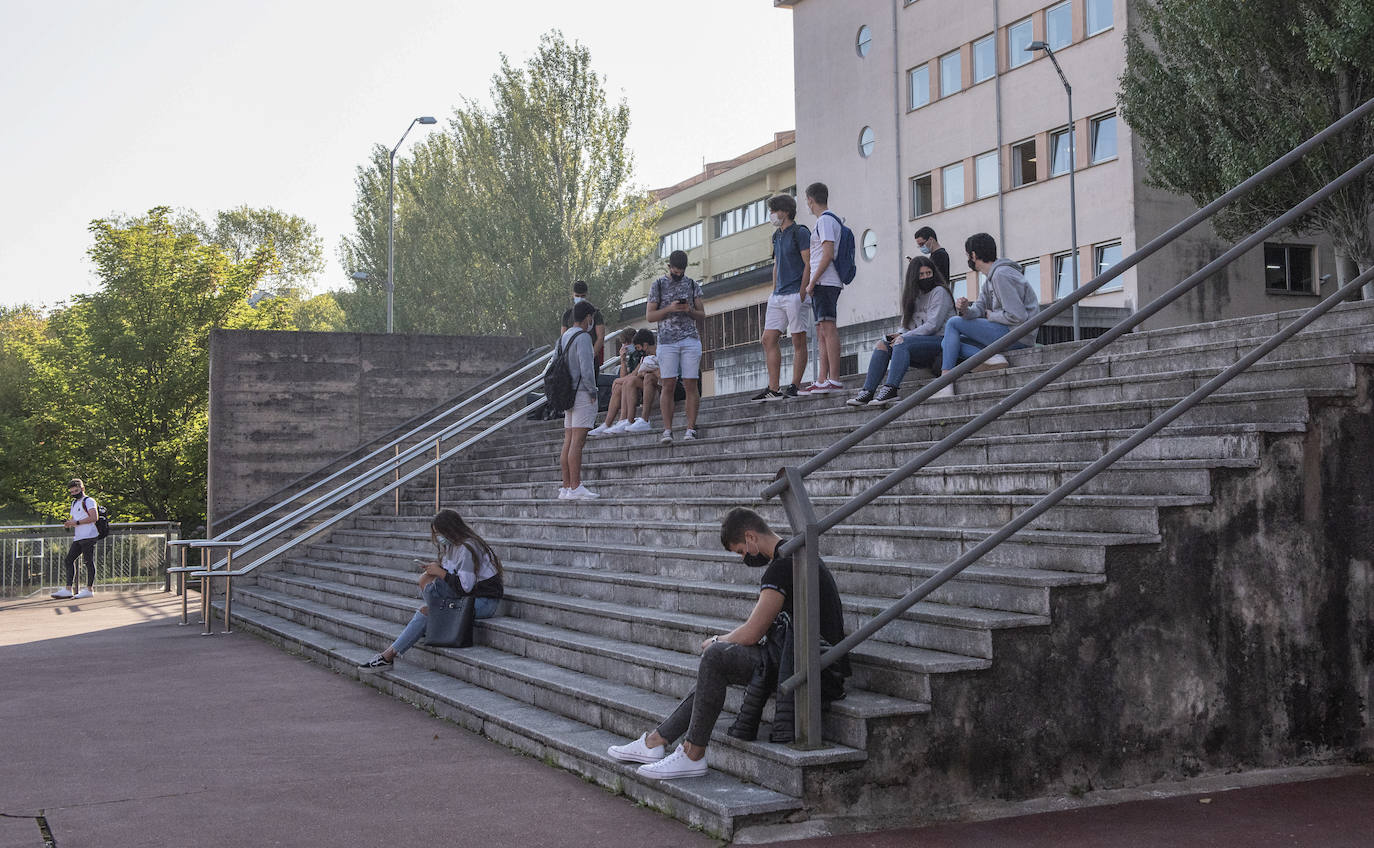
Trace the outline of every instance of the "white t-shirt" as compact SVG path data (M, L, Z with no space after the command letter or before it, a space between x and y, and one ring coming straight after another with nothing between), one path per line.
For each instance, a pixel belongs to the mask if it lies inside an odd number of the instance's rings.
M837 250L841 232L840 224L832 213L823 213L817 220L812 230L810 245L810 271L813 276L822 259L822 247L824 242L828 241L832 243L832 260L817 282L818 285L843 288L843 284L834 265L833 252Z
M464 592L471 592L476 583L496 575L496 569L485 551L481 551L481 563L475 563L472 549L468 544L454 546L444 537L441 542L441 565L448 572L457 576Z
M642 375L659 371L659 365L655 354L648 354L642 358L636 372Z
M98 503L88 495L84 495L80 499L73 501L70 513L72 520L79 521L97 517ZM94 522L79 524L74 529L74 540L96 539L99 534Z

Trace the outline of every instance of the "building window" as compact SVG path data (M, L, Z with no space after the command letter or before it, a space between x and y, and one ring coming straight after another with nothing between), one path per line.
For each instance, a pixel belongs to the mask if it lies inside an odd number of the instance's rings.
M952 292L955 299L968 297L967 275L961 275L950 280Z
M941 97L949 96L960 91L962 85L961 70L961 53L957 50L939 58L940 70L940 93Z
M1011 146L1012 172L1012 187L1017 187L1032 183L1038 179L1037 172L1037 159L1035 139L1030 139Z
M1092 163L1098 163L1117 157L1116 115L1107 115L1093 119L1090 123L1090 135L1092 147Z
M871 155L875 146L875 136L872 128L866 126L861 131L858 141L858 148L861 155L866 158Z
M1011 68L1018 67L1032 60L1033 54L1026 49L1033 39L1033 24L1030 18L1010 25L1007 30L1008 44L1008 63Z
M960 163L942 168L942 206L947 209L964 203L964 165Z
M990 35L973 43L973 83L977 84L993 77L996 72L996 48L995 35Z
M1072 41L1072 10L1070 2L1064 2L1056 6L1052 7L1046 11L1046 24L1047 36L1046 40L1051 49L1058 50L1069 45Z
M929 65L925 65L912 69L909 73L910 97L910 108L915 109L927 105L930 101Z
M1050 137L1050 176L1058 176L1069 172L1073 154L1071 148L1071 132L1068 128L1052 133Z
M1113 27L1113 0L1086 0L1086 36L1092 36Z
M1314 248L1309 245L1287 245L1265 243L1264 248L1265 274L1266 290L1272 292L1305 293L1316 293L1314 286Z
M767 199L765 198L732 209L714 216L715 224L715 238L722 238L768 222Z
M997 193L1000 188L1000 165L998 152L994 151L975 157L975 195L977 199L988 197Z
M1023 276L1032 289L1039 295L1040 291L1040 264L1038 260L1028 260L1021 263Z
M932 180L931 175L928 173L911 179L912 200L912 217L919 217L933 213Z
M1073 264L1073 253L1065 253L1053 256L1055 280L1054 295L1056 299L1062 298L1072 293L1074 289Z
M666 258L675 250L682 250L686 251L699 247L702 243L703 228L701 221L669 233L661 237L658 254L660 258Z
M1094 277L1099 276L1121 261L1122 257L1122 245L1119 241L1111 244L1098 245L1094 249ZM1123 286L1122 278L1117 277L1098 290L1097 293L1122 290Z
M872 42L872 31L868 25L864 25L859 28L856 40L856 51L859 57L863 58L867 56L871 48Z
M875 232L870 229L864 231L862 238L862 251L863 257L867 260L872 260L877 253L878 240Z

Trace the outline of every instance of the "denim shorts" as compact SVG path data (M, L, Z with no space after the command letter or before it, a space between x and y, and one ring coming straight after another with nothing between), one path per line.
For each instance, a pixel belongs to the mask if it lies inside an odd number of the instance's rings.
M689 338L675 342L657 344L656 352L659 363L661 377L665 378L700 379L700 362L702 354L702 345L699 338Z
M842 288L828 285L818 285L813 289L812 298L812 305L816 323L828 321L837 323L837 305Z

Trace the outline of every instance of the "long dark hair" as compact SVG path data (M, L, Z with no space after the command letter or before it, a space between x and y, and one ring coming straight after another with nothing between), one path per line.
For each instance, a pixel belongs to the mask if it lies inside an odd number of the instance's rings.
M914 257L909 263L906 272L902 296L902 325L904 329L912 329L917 297L921 294L919 286L919 273L922 268L930 268L934 276L935 284L939 286L948 287L948 282L933 261L925 255Z
M436 514L431 523L431 535L435 542L441 536L457 547L471 541L489 557L498 575L503 575L503 567L499 557L491 546L467 524L455 510L444 508Z

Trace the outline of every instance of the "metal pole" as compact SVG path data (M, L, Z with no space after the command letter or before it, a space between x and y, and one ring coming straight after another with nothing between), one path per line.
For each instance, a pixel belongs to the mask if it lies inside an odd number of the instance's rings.
M436 463L435 470L435 513L437 514L440 508L440 466ZM436 462L439 461L441 454L440 440L436 438L435 445L435 452Z
M230 573L233 568L232 564L233 548L227 550L227 559L225 583L224 622L223 633L227 634L232 632L230 618L231 613L232 577Z
M203 630L202 635L212 635L212 621L210 603L210 579L207 573L200 578L200 583ZM206 549L202 548L201 553L201 569L209 571L206 562Z
M398 482L400 477L399 472L399 458L400 452L398 443L395 449L394 472L394 482ZM399 517L400 488L394 489L394 514Z
M793 466L782 471L790 484L783 498L784 507L795 531L800 529L805 540L803 548L793 553L793 595L792 628L794 668L805 673L804 681L795 694L795 733L793 747L809 750L825 747L822 735L820 676L819 590L819 537L815 511L798 470Z
M1066 79L1064 85L1067 94L1070 148L1070 164L1069 179L1072 255L1072 277L1074 293L1079 289L1080 273L1079 244L1077 235L1076 218L1076 161L1077 155L1076 132L1072 103L1072 90ZM1073 341L1081 341L1080 314L1080 303L1075 301L1072 308Z
M183 570L179 571L177 575L178 579L178 592L181 596L181 614L179 624L184 625L188 624L188 596L187 573L184 569L186 565L186 548L181 547L180 564Z
M394 219L395 215L394 200L394 159L399 143L390 151L388 170L388 195L387 268L386 282L387 308L386 332L390 335L393 331L394 263Z

